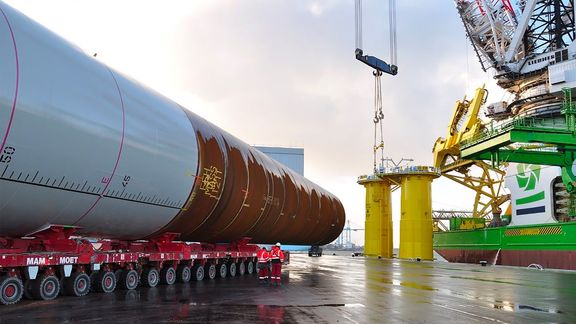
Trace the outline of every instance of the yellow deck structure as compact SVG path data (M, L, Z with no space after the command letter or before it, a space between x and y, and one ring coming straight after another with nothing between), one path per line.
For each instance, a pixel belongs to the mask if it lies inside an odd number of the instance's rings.
M372 175L359 177L358 183L366 187L365 255L392 258L392 211L391 192L399 188L401 189L400 251L399 257L405 259L412 259L433 260L432 242L433 227L431 199L431 184L434 179L440 176L440 172L437 168L425 166L412 166L403 168L398 167L390 168L381 168L378 173Z

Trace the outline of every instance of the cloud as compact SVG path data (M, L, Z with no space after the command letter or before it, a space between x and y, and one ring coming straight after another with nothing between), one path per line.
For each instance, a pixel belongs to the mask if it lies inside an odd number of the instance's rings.
M309 11L313 14L318 16L322 14L324 9L321 6L318 1L315 1L311 3L310 4L308 7Z
M307 8L309 12L316 16L320 16L321 15L326 11L337 5L342 3L342 1L336 0L317 0L313 1L309 1Z

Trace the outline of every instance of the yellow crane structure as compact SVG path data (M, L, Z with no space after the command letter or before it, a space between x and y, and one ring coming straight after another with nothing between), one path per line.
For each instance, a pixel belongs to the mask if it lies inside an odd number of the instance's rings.
M485 127L479 117L480 109L486 101L488 91L482 86L476 90L472 100L467 100L465 95L462 100L458 100L449 124L446 138L439 137L433 146L434 166L440 170L443 176L471 189L476 192L472 216L474 217L490 219L494 217L499 219L502 205L510 199L509 195L504 192L503 188L505 172L503 168L496 168L482 161L478 161L461 159L460 144L464 140L469 139L482 131Z

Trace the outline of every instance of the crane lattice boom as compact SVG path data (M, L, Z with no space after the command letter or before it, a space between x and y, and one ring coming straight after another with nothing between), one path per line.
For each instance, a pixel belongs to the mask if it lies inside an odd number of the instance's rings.
M517 96L515 106L523 106L531 102L533 107L535 98L541 105L550 103L552 97L560 98L561 87L575 86L569 83L560 86L553 85L565 82L576 82L576 80L566 80L564 76L567 71L576 71L574 64L561 64L566 62L575 60L576 48L573 44L575 38L574 17L574 0L520 0L513 4L508 0L456 0L455 3L469 39L478 57L483 71L493 68L498 85ZM552 68L555 64L563 66ZM515 114L519 111L511 111Z

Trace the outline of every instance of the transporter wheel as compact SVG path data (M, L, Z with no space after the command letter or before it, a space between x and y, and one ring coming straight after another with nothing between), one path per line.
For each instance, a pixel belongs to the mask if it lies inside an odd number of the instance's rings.
M117 284L116 277L114 273L110 271L99 271L99 272L95 279L94 285L94 289L96 292L107 293L113 292L115 289Z
M248 274L252 274L255 273L254 268L254 262L252 261L248 261L246 267L246 271Z
M199 281L203 280L205 275L205 271L203 266L198 264L193 266L191 271L194 276L195 277L193 277L195 281ZM214 272L215 274L215 269Z
M228 273L230 276L231 277L235 277L237 272L236 262L231 262L227 265L228 269Z
M227 267L226 263L223 262L217 265L217 273L219 278L225 278L227 275Z
M207 274L206 278L211 280L215 279L216 275L216 268L215 264L209 263L208 263L204 266L204 270L205 274Z
M137 288L138 287L139 279L138 274L136 270L130 269L132 270L123 270L121 274L120 275L120 279L118 283L118 287L123 290L133 290Z
M84 296L88 294L90 290L90 285L91 283L90 278L87 274L79 272L75 272L69 277L64 279L64 287L63 291L64 291L66 295L79 297Z
M21 279L17 277L9 277L7 276L0 279L0 304L5 305L9 305L14 304L21 300L24 294L24 286Z
M55 299L58 295L60 291L60 282L57 277L53 275L45 276L38 279L34 280L31 291L34 299L45 300L51 300Z
M156 287L160 281L160 277L158 272L159 271L154 268L150 267L148 267L143 270L141 278L142 282L143 285L149 287Z
M173 285L176 281L176 273L175 269L171 266L170 266L162 268L160 274L160 283L166 285Z
M243 262L238 262L237 265L237 271L240 276L241 276L245 275L246 271L245 263Z
M179 265L176 271L177 282L186 283L190 282L192 274L190 267L186 265Z

